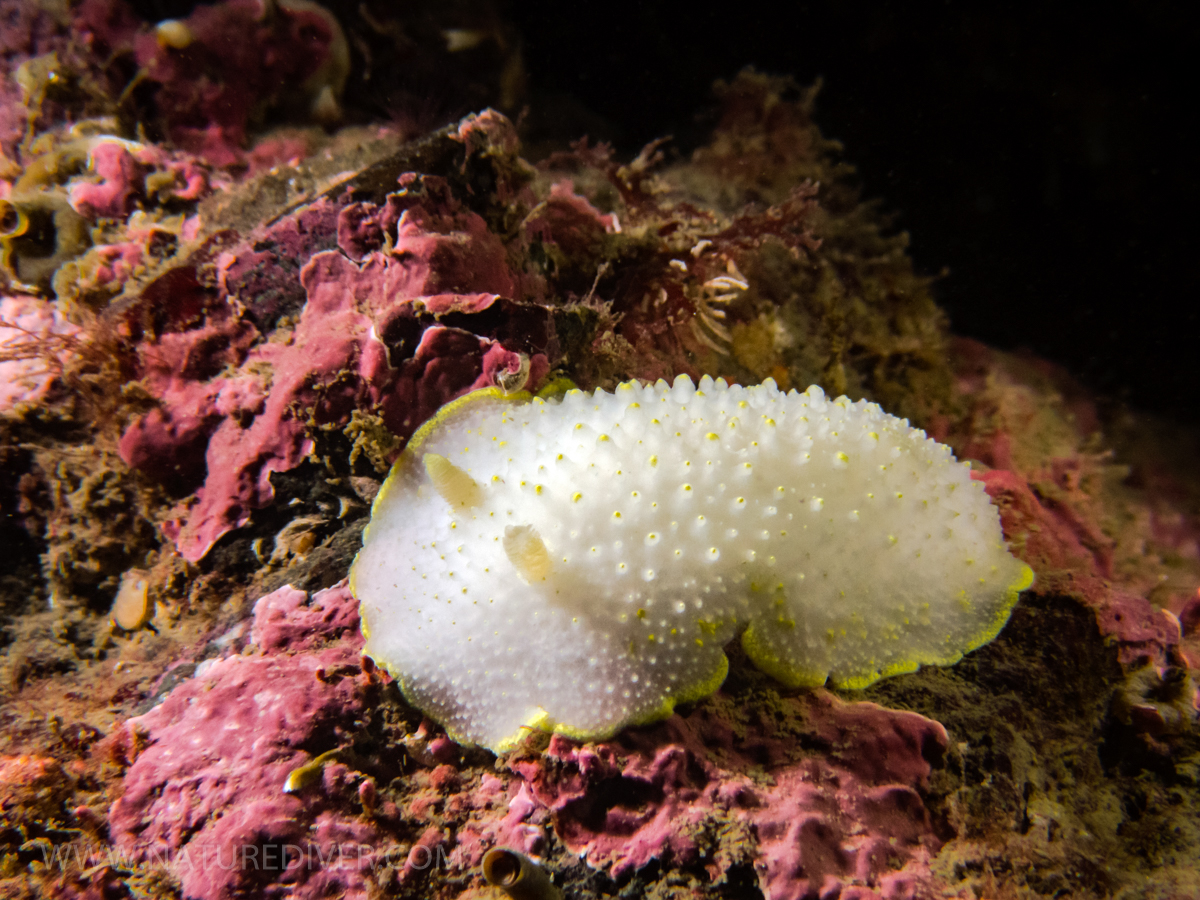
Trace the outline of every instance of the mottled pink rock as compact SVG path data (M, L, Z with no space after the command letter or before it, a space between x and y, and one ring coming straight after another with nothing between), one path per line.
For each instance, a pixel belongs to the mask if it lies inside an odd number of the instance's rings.
M124 242L119 244L107 245L98 248L93 252L96 263L91 282L98 286L113 285L118 286L124 283L144 259L143 246L135 242Z
M515 154L519 146L519 137L513 124L507 117L493 109L489 108L477 114L470 114L460 121L456 130L456 138L466 146L468 153L505 154Z
M368 253L384 249L388 234L399 216L390 200L382 209L374 203L355 202L345 206L339 213L337 219L337 246L352 260L361 261Z
M193 40L184 48L161 47L153 31L145 30L132 39L133 52L147 82L154 86L154 102L174 144L204 157L216 166L226 166L243 162L247 128L256 112L289 101L303 102L306 81L329 63L339 38L331 17L318 8L276 7L272 15L263 15L259 0L226 0L217 4L197 6L184 22Z
M300 898L331 896L366 898L374 862L372 856L388 844L378 826L347 811L347 798L356 796L359 777L342 765L338 777L287 795L282 789L289 772L313 758L312 746L332 746L353 734L355 718L373 698L371 682L356 677L362 640L357 627L357 605L344 584L315 594L305 606L305 594L287 586L258 601L252 635L263 642L256 653L235 655L207 664L190 680L176 687L158 707L123 724L118 737L133 759L124 781L124 794L111 808L109 822L113 842L136 859L169 859L187 897L214 900L279 891L286 883L289 896Z
M261 174L279 166L297 166L304 159L316 151L318 142L310 132L306 131L293 132L285 130L281 132L273 132L257 141L251 149L246 153L245 160L248 166L247 174L251 176Z
M196 201L207 195L213 185L213 178L206 166L202 165L195 156L184 151L169 151L156 145L130 145L110 139L98 139L89 156L89 166L99 180L89 193L80 194L80 200L91 199L92 211L77 207L82 214L121 217L133 210L135 200L152 203L168 200ZM229 177L217 175L216 185L228 184ZM117 149L127 148L127 158L118 156ZM78 191L88 191L87 182L80 184ZM107 206L101 201L111 197ZM152 184L149 178L152 173L155 177Z
M183 22L192 39L183 47L163 46L156 31L121 0L84 0L73 7L68 27L73 40L68 48L85 47L94 60L91 64L108 72L113 58L129 58L138 68L139 100L173 144L199 154L216 166L263 164L264 154L247 154L244 147L249 127L269 111L283 107L298 118L306 118L315 93L326 84L337 94L345 77L346 45L333 17L317 4L283 4L265 12L258 0L230 0L197 6ZM117 80L110 88L118 92L126 83ZM272 147L269 156L278 157L278 147Z
M731 861L705 857L706 835L732 819L748 827L761 888L773 900L796 900L814 896L904 897L913 885L935 885L926 863L941 845L920 794L949 743L942 725L914 713L889 710L870 703L845 703L824 690L781 699L778 709L737 710L727 703L709 702L685 717L675 716L653 728L629 730L610 742L583 745L555 736L546 755L512 761L529 791L512 799L512 807L532 819L539 809L551 812L557 833L570 849L618 878L659 858L668 866L702 861L714 879L722 877Z
M53 304L36 297L0 296L0 413L8 411L19 403L35 403L44 396L70 355L73 341L81 330L63 318Z
M227 318L213 317L200 328L182 332L169 332L154 340L144 341L139 348L145 386L159 399L159 407L134 421L120 438L119 449L124 461L184 494L202 484L206 473L205 458L209 438L226 416L251 417L261 410L264 392L259 378L214 377L225 368L240 365L256 335L253 329Z
M208 407L187 408L189 421L200 422L199 412L216 412L219 421L206 446L206 481L164 529L186 559L200 560L223 534L246 523L252 510L267 505L274 495L270 473L295 468L312 449L305 422L295 411L310 408L317 423L345 420L355 407L378 408L394 433L407 435L446 401L466 391L493 383L480 371L491 342L461 330L432 326L424 332L413 356L395 370L388 366L386 348L372 333L370 319L347 309L338 314L323 314L311 306L306 308L292 346L266 345L249 354L247 368L265 362L273 365L274 378L268 387L246 379L224 379ZM227 403L237 415L229 416L221 403Z
M297 651L313 650L316 645L332 639L355 638L359 627L357 604L345 602L345 592L322 591L310 598L306 592L287 585L261 598L255 604L250 638L251 642L267 653L286 650Z
M426 870L429 866L429 861L436 858L437 851L445 846L446 838L439 826L431 826L427 827L410 851L399 874L398 879L401 884L414 879Z
M338 205L325 197L314 203L265 227L260 227L239 244L219 254L216 261L219 291L228 301L239 308L261 330L268 331L281 315L297 316L306 301L304 288L298 277L299 270L315 253L337 247Z
M1101 633L1116 642L1121 663L1132 668L1151 662L1160 667L1168 666L1172 650L1182 638L1179 620L1170 612L1154 606L1147 600L1112 583L1111 541L1066 504L1040 500L1022 477L1010 471L996 469L976 475L999 508L1005 537L1019 548L1019 556L1032 567L1037 575L1036 590L1042 593L1061 593L1078 598L1094 611Z
M93 174L93 180L75 181L68 190L68 199L75 210L87 218L123 218L131 212L135 201L143 191L144 167L121 140L100 140L93 145L88 156L89 168Z
M462 823L456 828L452 847L445 852L448 865L463 872L477 872L486 852L494 847L508 847L535 857L547 848L547 835L552 827L550 812L531 797L525 785L515 778L505 781L485 773L479 786L451 796L446 806Z
M443 178L406 172L399 177L400 189L380 204L369 202L346 203L324 198L255 232L239 245L220 254L216 262L221 292L242 307L260 328L269 327L280 314L296 315L306 298L296 273L319 252L338 248L353 264L366 265L371 255L400 264L377 293L377 301L395 306L395 312L405 311L405 304L394 305L394 300L421 301L420 306L437 315L455 311L478 312L488 308L497 297L538 294L538 280L515 275L509 268L505 247L477 214L463 209ZM364 269L365 281L369 282L377 266ZM348 266L333 277L350 277Z
M189 158L169 162L165 168L174 176L174 183L168 188L159 188L160 197L164 194L179 200L190 201L202 199L210 192L211 180L208 171ZM194 225L198 227L200 221L196 220ZM190 239L185 232L184 239Z
M602 214L585 198L575 193L573 184L568 179L552 185L550 195L522 222L528 240L554 244L569 257L580 255L582 259L598 251L598 245L605 235L620 231L618 219L614 214Z
M432 213L420 205L397 211L394 203L373 211L358 205L355 222L391 219L397 233L390 251L371 250L358 262L333 249L314 253L301 268L298 281L306 300L290 342L272 341L246 350L255 329L226 315L203 327L145 342L141 352L150 388L160 399L160 407L133 423L120 440L124 460L188 490L202 477L203 483L163 529L186 558L198 561L222 535L246 522L252 510L271 502L270 473L295 468L309 452L308 419L319 424L345 422L356 408L375 412L394 433L405 438L447 400L522 370L521 354L467 330L421 321L421 314L478 313L515 288L501 244L477 215L446 203ZM228 252L219 262L226 290L262 281L263 251ZM296 243L293 253L304 254L312 228L277 229L276 241ZM321 223L335 217L327 205L303 213ZM531 373L541 378L547 367L544 358L531 363ZM216 374L229 364L241 366L236 374Z

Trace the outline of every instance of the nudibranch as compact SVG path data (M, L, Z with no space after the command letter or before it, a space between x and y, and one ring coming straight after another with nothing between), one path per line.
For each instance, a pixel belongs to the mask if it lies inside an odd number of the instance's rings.
M996 636L1034 574L1006 548L996 507L951 450L870 402L827 399L819 387L784 393L771 381L752 388L681 376L672 384L623 383L613 393L572 390L554 399L480 390L447 405L414 436L380 491L350 577L360 604L367 654L391 672L410 701L443 724L454 739L504 752L533 728L591 740L665 717L680 703L697 700L719 688L729 668L724 646L739 635L750 661L785 685L857 687L928 664L949 665Z

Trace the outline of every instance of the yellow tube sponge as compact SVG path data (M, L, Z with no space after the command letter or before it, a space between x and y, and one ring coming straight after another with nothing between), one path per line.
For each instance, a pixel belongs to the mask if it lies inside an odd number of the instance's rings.
M676 704L717 690L728 668L723 646L739 634L753 663L786 684L860 686L928 664L948 664L996 636L1033 573L1006 550L996 508L949 449L869 402L827 399L819 388L784 394L770 381L750 389L680 376L673 385L624 383L613 393L571 391L554 401L483 390L450 404L412 439L378 496L350 581L361 606L367 653L394 674L410 701L442 722L455 739L504 751L532 728L592 739L669 715Z

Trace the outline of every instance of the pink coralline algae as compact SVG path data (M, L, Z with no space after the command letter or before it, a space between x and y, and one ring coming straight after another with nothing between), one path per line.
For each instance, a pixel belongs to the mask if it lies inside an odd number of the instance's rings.
M380 205L356 203L339 208L325 201L297 215L310 220L298 231L295 217L219 258L225 304L213 308L204 326L145 341L140 349L144 383L158 399L159 407L135 421L120 440L124 460L164 481L187 487L203 482L163 528L185 558L198 561L223 534L242 525L274 496L270 474L295 468L312 450L311 428L347 422L356 409L377 416L392 434L406 438L443 403L467 391L499 383L516 387L537 382L548 369L544 355L508 349L494 338L435 320L455 313L463 324L517 291L502 245L476 213L458 209L434 178L419 186L410 178L401 182L409 185ZM296 290L286 279L269 290L257 268L264 240L302 262ZM259 344L255 318L267 329L272 319L302 298L304 302L291 335ZM327 234L337 234L338 248L310 253L322 222Z
M313 747L324 749L354 731L356 718L378 691L379 681L361 670L356 603L343 585L308 596L287 586L257 601L252 636L257 653L235 655L206 664L192 679L175 688L158 707L125 723L114 739L115 749L131 758L122 797L112 806L109 821L113 842L136 859L169 861L187 897L205 900L286 891L289 897L367 897L372 855L386 844L376 823L345 810L363 778L342 766L327 766L322 782L301 793L282 792L289 772L313 759Z
M583 746L556 736L543 756L512 762L528 788L523 807L530 815L540 808L552 812L556 832L568 848L619 879L657 859L674 866L702 865L715 882L723 881L731 866L752 860L763 893L772 900L798 900L809 897L891 898L916 896L918 886L934 883L926 865L941 845L922 797L933 766L939 764L949 742L942 725L916 714L889 710L870 703L845 703L823 690L781 700L775 710L737 710L722 696L685 717L675 716L653 728L628 731L613 741ZM734 828L744 833L743 859L730 858L728 846L718 850L717 835Z
M507 846L537 858L568 897L761 896L771 900L910 900L1062 894L1191 896L1198 802L1194 782L1200 641L1200 531L1193 479L1163 488L1121 445L1106 456L1115 419L1044 368L951 336L905 246L848 184L839 152L812 124L813 92L749 71L724 88L716 133L687 160L650 146L631 161L583 140L532 165L520 159L516 127L490 109L432 133L407 133L400 117L331 134L307 126L336 119L346 45L331 12L308 0L219 0L155 27L122 0L82 0L60 14L0 0L10 71L0 82L1 195L15 208L35 198L64 223L49 255L7 236L8 290L0 299L0 524L17 576L2 580L5 683L18 708L53 710L6 729L0 765L0 894L31 897L176 896L196 900L486 896L478 867L488 849ZM1007 541L1039 575L999 637L952 667L929 667L859 691L790 691L751 669L734 644L725 685L664 721L590 744L536 733L501 757L450 741L362 651L357 605L344 583L309 594L345 576L367 520L366 503L407 439L443 404L479 386L538 391L554 373L588 390L686 373L868 397L954 447L999 507ZM339 7L359 54L418 34L411 13ZM136 633L111 628L109 602L121 584L144 577L154 618ZM415 58L373 52L356 101ZM440 28L426 27L449 85L471 53L448 53ZM38 869L36 855L74 848L78 865ZM70 72L72 90L50 89L49 71ZM246 620L241 602L263 594Z
M1092 610L1101 633L1117 645L1120 662L1129 669L1149 664L1161 669L1177 661L1182 632L1179 619L1171 610L1152 603L1144 596L1154 584L1141 584L1136 574L1120 572L1117 535L1099 516L1099 504L1082 483L1096 475L1096 462L1056 437L1055 452L1030 456L1026 444L1053 439L1037 433L1038 418L1025 393L1004 370L996 353L974 341L959 339L956 348L961 361L959 377L963 396L979 406L976 413L991 426L969 436L959 449L959 456L980 460L992 469L975 474L999 508L1004 532L1014 551L1038 573L1035 594L1072 596ZM1070 410L1081 440L1098 421L1093 403L1080 398ZM1058 377L1056 370L1042 364L1048 376Z
M1122 663L1130 667L1146 663L1165 666L1182 637L1179 620L1172 613L1151 604L1147 599L1113 584L1112 560L1104 551L1105 540L1094 526L1078 517L1068 506L1041 501L1020 476L1006 470L991 470L980 477L993 500L1000 508L1005 534L1024 545L1020 556L1038 571L1038 592L1057 592L1080 597L1094 610L1101 632L1116 641Z
M287 585L261 598L255 605L248 649L202 666L152 711L124 722L109 742L109 753L129 760L122 797L113 804L108 819L111 839L124 854L148 864L166 862L187 898L217 900L250 895L303 898L372 896L371 885L392 877L402 886L428 877L432 858L464 871L476 867L486 848L498 844L540 848L547 818L518 779L484 775L478 783L459 774L459 749L443 735L418 729L404 746L418 767L405 778L411 793L403 808L379 798L375 777L349 767L350 762L386 772L405 756L399 748L385 764L347 752L347 763L331 759L299 788L284 792L289 776L323 752L353 746L369 708L382 702L383 682L378 671L362 659L357 605L344 583L310 596ZM456 836L428 821L439 810L459 823Z
M1183 516L1174 516L1174 528L1156 528L1155 508L1171 511L1171 484L1148 490L1145 509L1121 522L1103 513L1104 501L1114 496L1127 473L1112 465L1105 472L1106 457L1079 452L1077 442L1100 427L1094 402L1073 387L1065 375L1047 363L1035 363L1040 376L1060 386L1060 403L1070 408L1071 431L1049 426L1043 409L997 354L974 341L957 340L961 394L977 406L973 414L988 425L965 438L959 452L995 468L975 474L1000 510L1003 529L1015 552L1038 572L1033 595L1052 598L1069 597L1087 609L1100 636L1115 649L1115 656L1129 679L1112 700L1112 712L1159 760L1171 757L1169 743L1200 717L1200 691L1191 675L1200 654L1189 578L1176 579L1144 563L1153 557L1148 548L1179 559L1195 557L1200 540ZM1142 475L1153 483L1154 472Z
M73 181L68 190L68 199L74 209L89 219L105 218L124 219L134 210L137 204L155 198L189 201L201 199L209 191L209 175L194 159L182 154L169 154L160 148L111 138L100 138L93 142L88 154L88 177Z
M141 164L134 155L119 141L103 141L94 146L89 155L89 168L95 173L96 181L85 181L74 184L68 192L69 200L76 211L88 217L98 217L123 218L131 211L138 183L143 176Z
M616 214L603 214L585 198L575 193L573 184L567 179L553 184L548 197L525 219L525 231L528 239L551 243L568 256L592 253L605 234L619 232L620 224Z
M74 27L95 52L130 53L139 67L139 96L149 100L173 144L202 156L213 165L226 166L245 162L244 148L252 118L279 107L295 106L305 114L322 112L310 108L327 88L325 106L334 117L349 63L346 40L335 18L317 4L281 3L265 7L257 0L233 0L197 7L172 33L145 27L117 0L91 0L80 8Z

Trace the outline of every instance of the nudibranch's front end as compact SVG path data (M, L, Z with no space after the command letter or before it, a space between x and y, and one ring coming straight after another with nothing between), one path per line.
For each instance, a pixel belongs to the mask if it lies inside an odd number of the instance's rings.
M552 401L481 391L449 405L413 439L380 492L351 578L368 638L365 652L395 674L409 700L445 724L454 738L500 750L513 746L530 727L591 739L668 715L677 703L701 698L719 688L728 667L723 646L738 634L755 665L787 684L859 686L927 664L949 664L996 636L1033 573L1006 550L995 507L950 450L871 403L826 399L818 388L784 394L769 382L753 389L680 377L674 385L625 383L612 394L574 391Z

